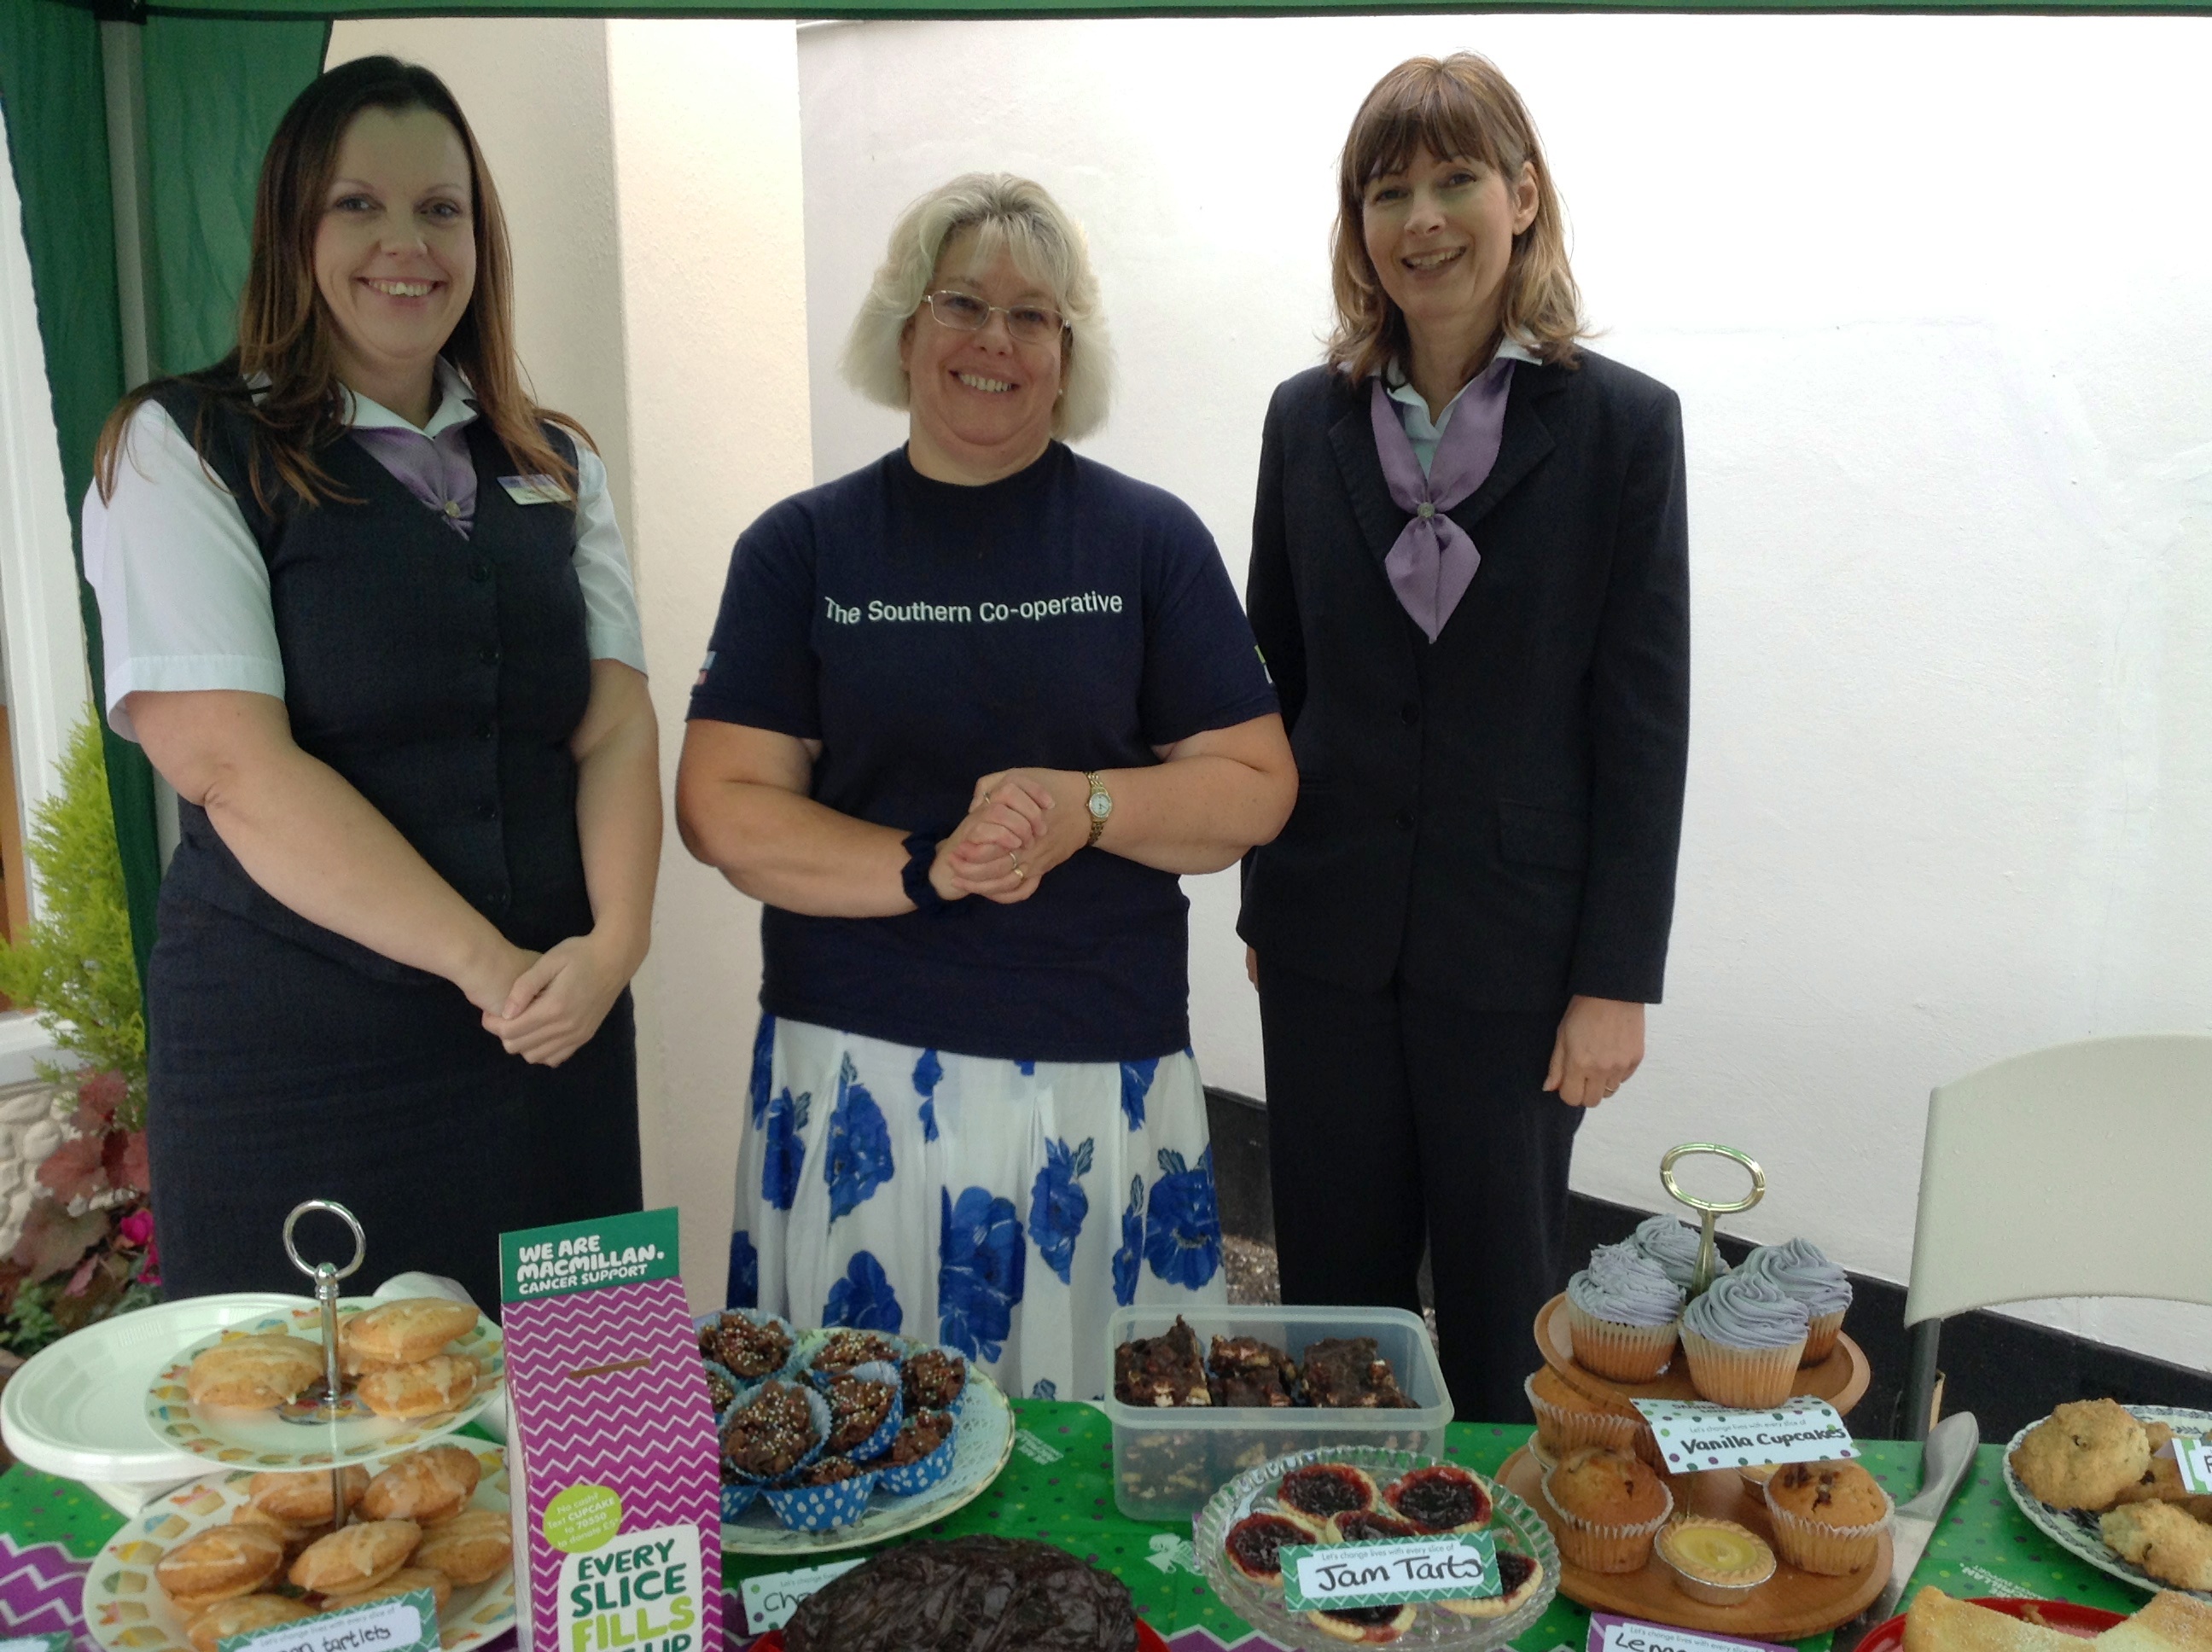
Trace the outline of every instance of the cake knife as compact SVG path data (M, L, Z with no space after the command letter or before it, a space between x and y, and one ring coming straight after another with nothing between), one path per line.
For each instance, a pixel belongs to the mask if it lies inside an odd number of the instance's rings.
M1873 1628L1895 1614L1915 1569L1926 1552L1936 1527L1974 1458L1979 1442L1978 1421L1972 1412L1960 1412L1942 1418L1931 1430L1923 1448L1921 1489L1911 1501L1897 1508L1892 1520L1893 1564L1890 1576L1873 1605L1834 1631L1831 1652L1851 1652Z

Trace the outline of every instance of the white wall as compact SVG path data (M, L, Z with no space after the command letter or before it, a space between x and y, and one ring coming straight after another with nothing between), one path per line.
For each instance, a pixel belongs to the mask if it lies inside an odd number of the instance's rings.
M2212 24L2196 19L1431 16L1273 21L823 24L799 30L816 473L825 479L875 456L902 430L838 382L834 356L896 210L957 170L1015 169L1045 181L1090 227L1124 368L1117 416L1088 452L1183 495L1211 525L1242 584L1261 416L1273 383L1318 358L1335 149L1365 88L1403 56L1470 47L1496 58L1536 112L1576 228L1575 259L1605 351L1665 379L1684 397L1691 470L1696 666L1692 759L1672 969L1643 1074L1583 1130L1574 1181L1589 1193L1655 1207L1658 1153L1687 1139L1735 1142L1765 1163L1772 1192L1731 1230L1759 1240L1807 1234L1852 1268L1902 1279L1910 1254L1924 1098L1931 1085L2023 1048L2095 1033L2212 1027L2212 222L2203 210L2203 88L2212 78ZM1193 1018L1209 1080L1260 1092L1258 1036L1225 878L1194 881ZM2067 1327L2197 1364L2212 1363L2212 1313L2108 1303L2039 1310ZM2145 1144L2146 1193L2173 1173Z
M336 24L328 62L384 52L431 67L447 81L471 120L501 191L514 249L519 347L541 400L580 416L600 445L632 555L663 744L663 781L672 781L689 690L707 639L732 541L755 513L810 480L795 52L790 23L621 22L598 20L398 19ZM699 1304L721 1302L736 1151L758 983L757 908L690 860L670 819L651 957L638 980L641 1108L647 1202L681 1206L687 1284Z

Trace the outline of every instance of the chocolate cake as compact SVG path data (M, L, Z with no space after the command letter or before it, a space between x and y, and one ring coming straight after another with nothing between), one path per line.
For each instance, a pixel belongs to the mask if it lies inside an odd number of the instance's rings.
M1065 1551L1042 1542L978 1535L909 1543L884 1551L802 1601L783 1631L787 1652L1135 1652L1136 1614L1126 1584Z
M771 1375L781 1368L788 1358L793 1344L790 1334L778 1323L757 1324L739 1313L726 1312L700 1331L699 1345L703 1357L720 1364L740 1380L749 1382Z
M1158 1337L1133 1339L1115 1348L1115 1398L1126 1405L1151 1407L1206 1406L1211 1405L1206 1368L1195 1334L1179 1315L1170 1330Z
M1373 1338L1323 1339L1310 1344L1305 1351L1302 1376L1310 1402L1318 1406L1349 1408L1412 1408L1414 1402L1398 1388L1389 1362L1378 1357L1377 1344Z

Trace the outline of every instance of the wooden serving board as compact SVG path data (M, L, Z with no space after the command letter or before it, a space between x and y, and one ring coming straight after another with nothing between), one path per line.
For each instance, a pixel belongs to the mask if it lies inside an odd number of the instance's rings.
M1564 1293L1546 1303L1534 1321L1535 1340L1547 1364L1568 1384L1594 1400L1620 1402L1638 1398L1692 1400L1699 1398L1691 1382L1686 1356L1678 1349L1674 1363L1655 1381L1637 1384L1615 1382L1591 1373L1575 1363ZM1858 1345L1847 1334L1839 1336L1836 1347L1826 1360L1799 1369L1792 1393L1826 1400L1841 1414L1848 1414L1866 1393L1870 1379L1870 1365Z
M1850 1619L1875 1600L1888 1577L1893 1560L1891 1537L1884 1530L1875 1562L1863 1571L1841 1577L1820 1576L1778 1563L1774 1576L1739 1603L1724 1606L1696 1600L1678 1588L1671 1572L1655 1557L1642 1571L1625 1574L1596 1574L1560 1559L1559 1592L1586 1607L1679 1627L1773 1641L1792 1641L1823 1632ZM1764 1501L1733 1469L1667 1478L1679 1514L1692 1514L1735 1521L1772 1544L1771 1527ZM1557 1534L1559 1521L1542 1491L1543 1467L1524 1448L1507 1458L1497 1477L1499 1483L1528 1502Z

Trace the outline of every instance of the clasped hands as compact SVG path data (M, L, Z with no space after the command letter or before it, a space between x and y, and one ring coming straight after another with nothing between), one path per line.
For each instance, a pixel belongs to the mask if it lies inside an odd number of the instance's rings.
M506 1051L533 1065L560 1066L592 1037L635 971L637 959L627 957L615 938L597 931L562 940L541 954L501 942L485 966L461 985L481 1014L484 1029L500 1041Z
M949 902L975 895L1004 905L1030 899L1047 873L1088 843L1090 817L1080 804L1090 788L1075 772L1024 768L1002 771L981 778L972 791L969 813L939 844L929 876L939 897Z

